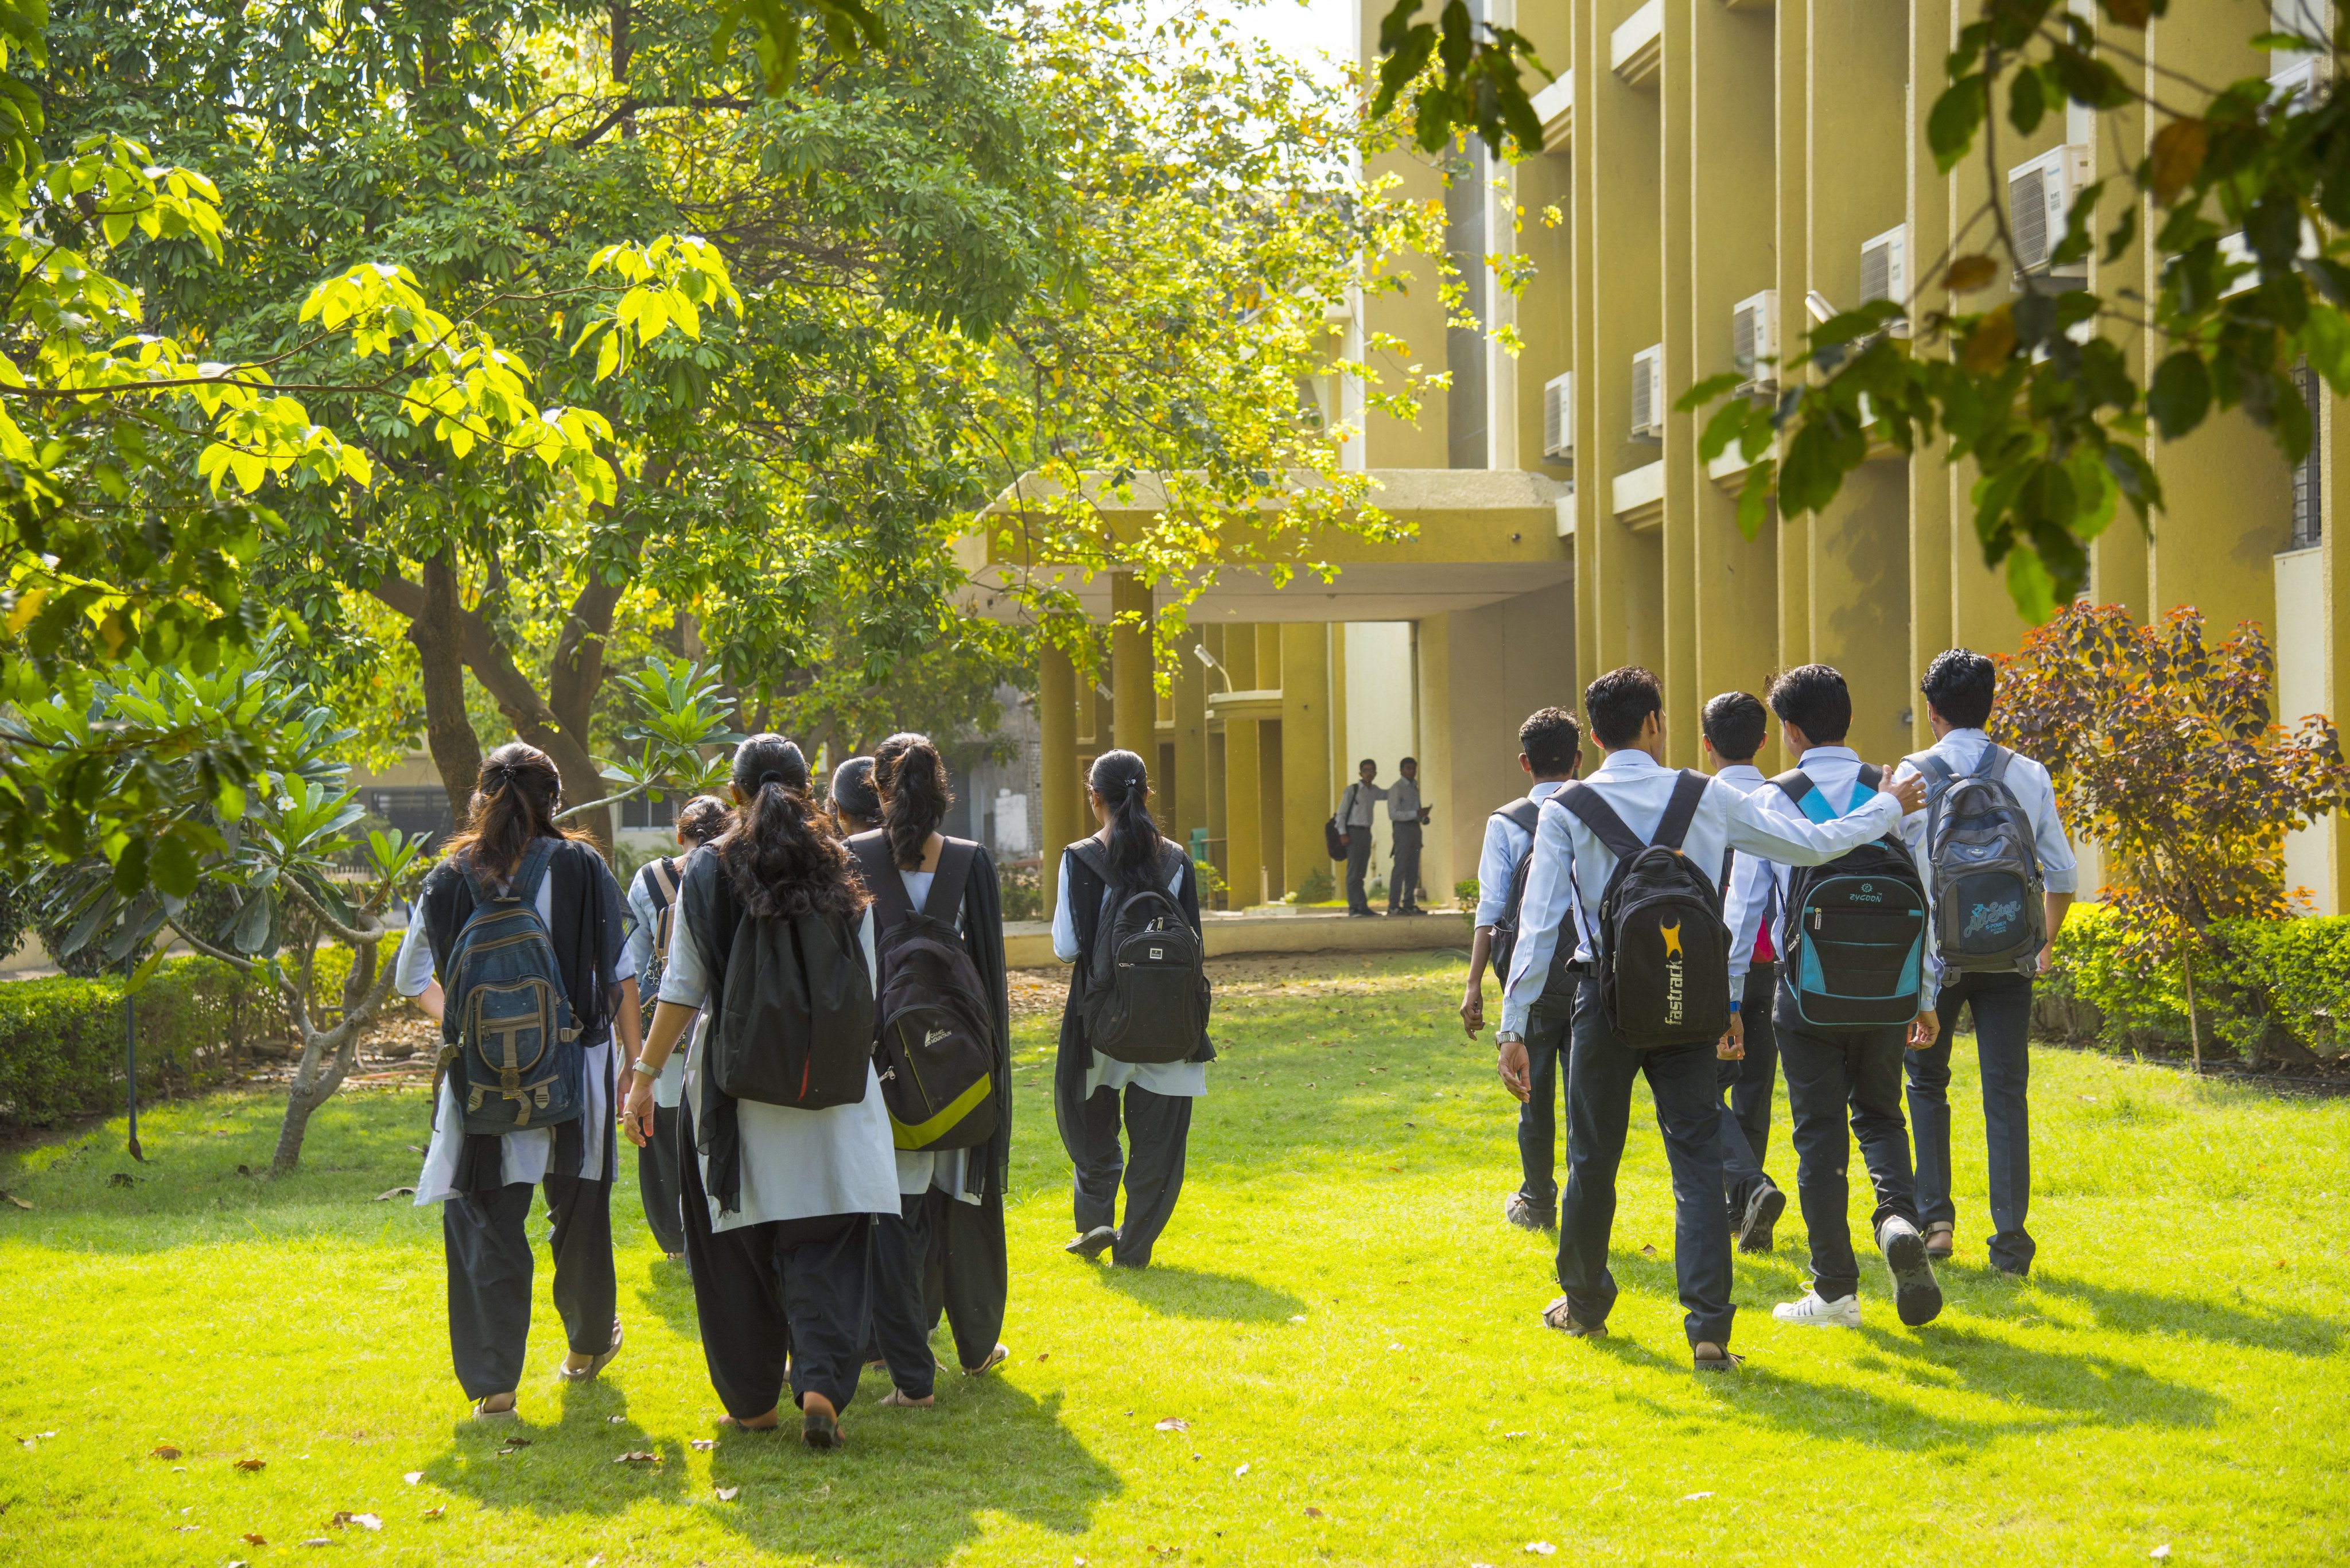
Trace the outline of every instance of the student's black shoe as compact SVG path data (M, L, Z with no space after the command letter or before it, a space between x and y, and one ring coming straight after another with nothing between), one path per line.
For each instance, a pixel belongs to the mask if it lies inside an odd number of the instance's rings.
M1758 1185L1749 1199L1737 1229L1736 1238L1740 1251L1751 1253L1767 1253L1773 1251L1775 1221L1785 1210L1786 1197L1783 1190L1766 1179Z
M1116 1240L1116 1231L1112 1227L1105 1225L1097 1227L1065 1244L1065 1251L1090 1261L1095 1259L1113 1245Z
M818 1450L829 1450L839 1447L843 1439L838 1428L837 1415L827 1408L811 1407L804 1411L802 1439L806 1448Z
M1535 1206L1521 1193L1513 1193L1505 1200L1504 1216L1509 1222L1523 1229L1539 1231L1555 1229L1555 1210Z
M1911 1222L1897 1215L1887 1219L1877 1231L1877 1242L1884 1254L1894 1283L1897 1313L1903 1324L1916 1328L1932 1321L1942 1309L1943 1297L1926 1249L1925 1239Z

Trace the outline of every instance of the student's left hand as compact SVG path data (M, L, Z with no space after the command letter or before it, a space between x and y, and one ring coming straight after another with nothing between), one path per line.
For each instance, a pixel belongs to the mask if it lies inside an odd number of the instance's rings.
M1744 1058L1742 1013L1732 1012L1730 1017L1729 1028L1717 1044L1717 1059L1724 1061L1737 1061Z
M1936 1043L1939 1033L1939 1023L1936 1012L1930 1007L1918 1013L1911 1026L1907 1043L1907 1049L1913 1051L1931 1048Z
M634 1080L627 1096L621 1115L621 1125L628 1137L640 1148L649 1143L652 1130L652 1079L632 1071L628 1075Z
M1481 984L1472 982L1466 991L1459 1011L1469 1038L1473 1041L1484 1023Z

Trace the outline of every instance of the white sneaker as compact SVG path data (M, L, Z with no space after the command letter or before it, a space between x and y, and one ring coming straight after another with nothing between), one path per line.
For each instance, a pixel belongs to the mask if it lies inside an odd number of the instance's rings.
M1825 1301L1814 1292L1808 1292L1800 1302L1777 1303L1773 1309L1773 1317L1779 1322L1812 1326L1858 1328L1861 1319L1856 1296L1850 1295L1833 1301Z

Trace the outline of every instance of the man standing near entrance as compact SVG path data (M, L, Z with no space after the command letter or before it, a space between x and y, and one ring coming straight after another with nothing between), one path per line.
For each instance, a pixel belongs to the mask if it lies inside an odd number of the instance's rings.
M1372 848L1374 813L1376 804L1388 798L1388 791L1374 783L1378 766L1375 760L1366 759L1359 763L1358 779L1343 792L1337 813L1347 855L1347 892L1349 916L1370 917L1375 913L1368 905L1365 881Z
M1422 831L1431 814L1420 802L1415 758L1404 757L1399 763L1400 781L1387 793L1392 836L1391 873L1388 885L1388 913L1416 915L1423 912L1417 903Z

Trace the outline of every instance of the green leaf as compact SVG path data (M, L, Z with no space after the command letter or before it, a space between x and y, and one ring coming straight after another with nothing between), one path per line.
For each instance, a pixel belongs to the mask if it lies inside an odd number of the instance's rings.
M148 840L135 836L128 842L114 863L111 883L117 895L127 899L146 887L148 877Z
M1677 411L1693 412L1717 399L1733 391L1745 382L1746 378L1731 371L1706 379L1690 387L1673 405Z
M2178 348L2166 358L2157 369L2147 396L2147 405L2166 440L2178 440L2199 425L2210 409L2212 393L2209 372L2201 358L2189 348Z
M1744 537L1751 541L1758 538L1768 514L1773 481L1776 464L1774 460L1766 458L1759 461L1749 470L1740 495L1737 516L1738 525Z
M2055 587L2038 554L2027 547L2012 548L2006 556L2006 580L2011 597L2022 618L2034 626L2044 622L2055 612Z
M156 888L174 898L184 899L193 895L198 881L198 867L195 858L181 837L172 834L158 840L151 862L151 875Z
M2009 120L2020 133L2028 136L2035 130L2044 115L2046 108L2041 76L2036 69L2024 68L2017 72L2011 85Z
M1948 173L1970 152L1973 135L1987 116L1988 88L1986 78L1978 72L1957 79L1938 97L1928 121L1928 140L1940 172Z

